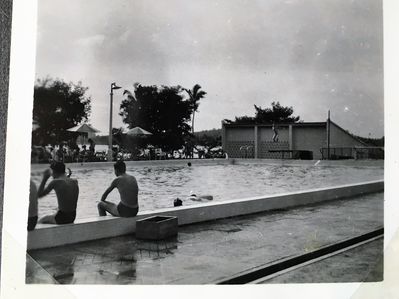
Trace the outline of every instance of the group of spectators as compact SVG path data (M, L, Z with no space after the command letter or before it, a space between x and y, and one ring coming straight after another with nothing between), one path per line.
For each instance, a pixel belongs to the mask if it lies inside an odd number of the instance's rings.
M42 146L33 146L31 153L31 159L33 163L48 162L53 162L53 161L70 163L73 162L82 162L93 161L95 158L95 143L92 139L88 139L89 146L83 145L81 149L76 143L60 143L57 147L56 145Z
M92 139L88 139L88 145L83 145L79 147L76 142L62 143L58 145L36 146L32 146L31 157L32 163L47 163L57 161L66 163L81 162L96 162L107 161L108 156L106 151L96 152L96 144ZM199 158L199 159L208 158L225 158L224 150L212 151L200 146L193 146L185 145L182 149L171 152L164 152L159 148L149 147L145 149L138 149L134 152L118 146L113 146L113 161L122 160L126 161L133 160L153 160Z

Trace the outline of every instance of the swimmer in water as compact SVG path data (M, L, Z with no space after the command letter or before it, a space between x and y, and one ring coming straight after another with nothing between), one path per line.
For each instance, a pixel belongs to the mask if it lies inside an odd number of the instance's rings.
M183 201L179 198L176 198L174 201L174 207L182 206L183 205Z
M197 195L192 191L191 190L189 198L188 196L187 199L189 200L198 201L202 201L204 199L209 200L213 200L213 196L211 195Z

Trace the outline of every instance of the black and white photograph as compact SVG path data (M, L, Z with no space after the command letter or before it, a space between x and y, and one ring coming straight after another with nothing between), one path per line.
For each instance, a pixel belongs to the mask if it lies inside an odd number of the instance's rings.
M393 215L386 205L387 171L384 59L384 6L382 0L237 0L171 1L147 0L39 0L34 13L30 54L35 66L27 69L28 87L25 111L20 114L29 130L25 135L11 134L19 129L9 124L7 138L22 138L24 153L19 155L21 168L28 175L18 178L21 195L8 208L19 205L19 236L27 242L17 250L23 252L24 286L47 287L54 285L83 286L130 286L133 293L136 286L176 286L257 285L261 287L302 285L345 284L348 289L360 284L382 284L386 278L387 230L384 225ZM17 175L6 166L6 181ZM5 207L5 221L17 222L16 218L8 217ZM324 298L343 298L338 292ZM389 229L388 240L395 234Z

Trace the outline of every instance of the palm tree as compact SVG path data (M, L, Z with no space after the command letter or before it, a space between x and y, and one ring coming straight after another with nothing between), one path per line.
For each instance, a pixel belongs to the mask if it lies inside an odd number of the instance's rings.
M137 100L134 95L130 90L124 90L123 94L124 96L127 95L127 98L131 100L137 101ZM140 83L136 82L133 84L134 90L138 90L136 89L141 86Z
M194 122L195 112L198 111L199 103L200 99L204 98L207 93L205 91L201 90L200 91L201 87L199 84L196 84L191 90L183 88L183 90L187 92L189 96L191 104L193 108L192 128L192 132L194 135Z

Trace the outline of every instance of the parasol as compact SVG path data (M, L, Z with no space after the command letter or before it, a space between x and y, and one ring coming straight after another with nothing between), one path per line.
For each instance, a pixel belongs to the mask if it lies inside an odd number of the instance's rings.
M136 128L133 128L129 130L128 130L126 134L130 136L143 136L152 135L152 133L145 130L139 127L134 127Z

